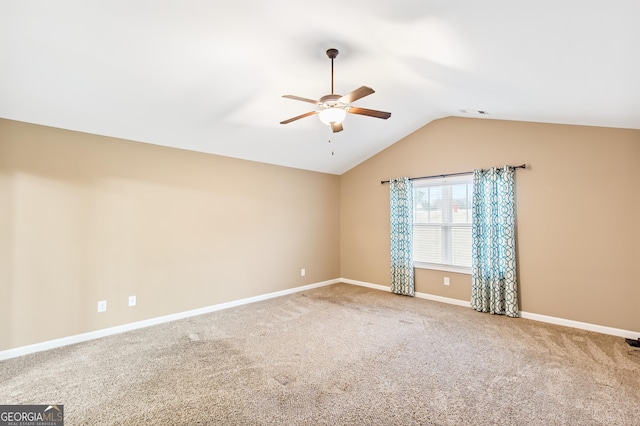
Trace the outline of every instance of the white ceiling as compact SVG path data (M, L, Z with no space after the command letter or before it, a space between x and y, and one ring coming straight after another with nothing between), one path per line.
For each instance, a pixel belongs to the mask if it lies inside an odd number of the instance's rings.
M463 116L462 109L487 110L488 118L640 129L640 0L548 0L526 1L500 0L326 0L317 2L284 0L0 0L0 117L85 132L335 174L341 174L429 122L447 116ZM314 109L312 104L281 98L285 93L315 99L330 93L330 61L324 52L333 46L341 51L335 62L335 91L341 95L366 84L377 91L353 105L393 112L388 120L349 114L344 123L344 131L334 135L313 116L282 126L278 122Z

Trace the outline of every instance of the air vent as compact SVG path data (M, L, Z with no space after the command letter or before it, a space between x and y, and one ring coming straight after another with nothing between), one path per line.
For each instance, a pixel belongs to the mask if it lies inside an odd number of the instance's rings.
M488 112L484 110L466 109L462 109L459 111L465 114L484 115L489 115L489 113Z

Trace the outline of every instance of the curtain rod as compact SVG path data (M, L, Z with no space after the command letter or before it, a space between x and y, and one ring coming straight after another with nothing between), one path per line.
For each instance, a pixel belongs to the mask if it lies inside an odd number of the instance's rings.
M468 175L473 174L473 171L469 171L467 172L463 172L446 174L426 176L419 177L409 178L409 180L417 180L435 178L442 178L454 176ZM526 168L526 164L521 164L523 165L515 166L507 166L515 169L520 168L524 169ZM381 181L381 184L390 183L390 179L385 181Z

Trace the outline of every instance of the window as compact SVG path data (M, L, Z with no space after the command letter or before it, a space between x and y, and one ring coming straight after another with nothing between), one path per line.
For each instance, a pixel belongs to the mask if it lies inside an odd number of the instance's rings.
M414 266L419 267L457 272L470 273L471 269L471 243L472 199L473 176L465 176L420 180L413 181L414 193L413 257L414 261Z

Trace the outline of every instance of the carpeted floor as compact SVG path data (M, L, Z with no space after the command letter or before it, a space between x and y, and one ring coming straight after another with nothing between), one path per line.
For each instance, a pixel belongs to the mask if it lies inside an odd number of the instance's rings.
M64 404L66 425L138 424L299 425L640 425L640 359L621 338L525 320L478 313L470 309L339 283L317 289L0 362L0 404Z

